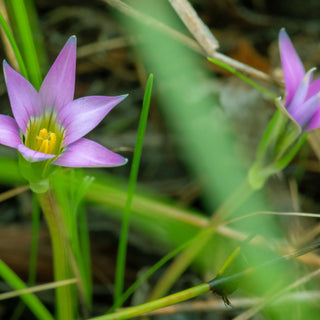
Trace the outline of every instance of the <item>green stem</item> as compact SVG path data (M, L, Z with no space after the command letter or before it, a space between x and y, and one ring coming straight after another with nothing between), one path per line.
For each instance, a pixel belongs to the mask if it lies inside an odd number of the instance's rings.
M253 190L246 179L234 192L215 212L212 216L208 224L193 240L189 247L184 250L173 262L168 268L155 287L149 299L153 300L165 295L169 290L177 279L186 269L190 265L197 255L210 239L217 229L219 225L243 203L252 194Z
M38 200L47 222L51 238L53 250L54 270L54 275L55 281L65 280L70 278L70 268L71 270L69 255L70 250L66 235L66 230L62 216L57 204L54 200L52 192L50 190L46 192L37 194ZM69 286L61 286L56 289L56 301L57 319L61 320L66 319L70 320L74 319L72 304L73 298L73 289Z
M146 303L142 305L131 307L115 313L92 318L89 320L114 320L127 319L142 315L148 312L181 302L195 297L210 291L212 289L208 283L204 283L197 286L191 288L171 295L157 300Z

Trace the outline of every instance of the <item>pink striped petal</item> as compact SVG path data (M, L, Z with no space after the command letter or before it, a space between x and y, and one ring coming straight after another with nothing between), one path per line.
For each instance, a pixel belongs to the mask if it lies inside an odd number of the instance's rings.
M31 116L36 116L42 114L42 105L40 97L38 93L31 84L31 83L13 69L9 65L5 60L3 64L7 88L10 102L13 114L16 121L21 130L25 135L27 124Z
M52 66L49 71L42 84L39 92L43 102L45 108L53 108L58 111L65 105L72 101L74 96L75 79L76 57L76 37L72 35L67 42Z
M284 77L286 92L286 97L285 102L287 106L290 103L293 96L304 76L305 72L303 65L293 46L291 41L285 30L286 29L281 29L279 36L280 53Z
M124 165L127 161L126 159L119 155L109 150L103 146L93 141L83 138L82 138L67 147L65 151L52 164L68 167L112 167Z
M108 113L111 109L124 99L128 95L123 95L121 96L112 97L102 96L90 96L77 99L73 101L67 105L62 109L58 115L58 119L66 130L66 135L62 146L66 146L76 141L95 128Z
M20 143L21 145L21 140L19 134L19 129L17 124L15 120L12 118L8 116L4 115L0 115L0 144L2 144L13 148L17 148Z
M25 159L29 162L37 162L46 160L54 158L56 155L42 153L31 149L22 144L21 143L18 147L18 150Z

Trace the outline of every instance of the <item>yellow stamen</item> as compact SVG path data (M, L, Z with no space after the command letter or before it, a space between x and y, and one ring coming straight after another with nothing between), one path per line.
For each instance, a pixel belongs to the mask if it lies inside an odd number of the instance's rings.
M53 154L56 144L56 134L50 131L48 132L46 128L44 128L39 131L39 135L36 137L37 141L37 147L39 152L50 154Z
M49 154L53 154L54 149L56 145L56 134L51 132L50 133L49 137L50 141L48 148L48 152Z
M47 140L43 140L41 143L41 145L38 151L44 153L48 153L49 143L49 141Z

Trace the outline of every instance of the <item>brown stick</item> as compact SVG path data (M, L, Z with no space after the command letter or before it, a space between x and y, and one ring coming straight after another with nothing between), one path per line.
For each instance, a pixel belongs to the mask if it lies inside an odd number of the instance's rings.
M199 17L196 12L187 0L168 0L186 26L202 48L208 56L212 56L220 45L210 30L203 22Z

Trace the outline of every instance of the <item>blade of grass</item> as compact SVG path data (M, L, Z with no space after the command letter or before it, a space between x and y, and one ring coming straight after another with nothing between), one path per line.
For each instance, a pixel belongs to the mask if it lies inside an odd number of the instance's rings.
M29 17L30 25L32 32L34 43L40 67L40 70L47 70L49 69L49 65L47 52L46 47L44 41L44 35L43 35L39 19L37 10L36 5L34 0L25 0L27 13L28 17Z
M210 291L210 287L206 282L197 286L185 290L154 301L148 302L144 304L128 308L126 308L115 313L92 318L89 320L112 320L129 319L137 317L149 312L155 310L174 304L193 298Z
M20 69L21 74L27 79L28 79L28 75L27 70L24 63L22 56L18 47L11 31L3 16L1 12L0 13L0 24L7 37L12 48L17 61Z
M42 82L42 78L37 54L28 17L24 0L16 0L10 2L14 18L21 43L29 77L30 81L38 91Z
M50 313L46 308L35 295L29 293L21 296L21 298L37 318L43 320L54 320L53 316ZM0 261L0 277L4 279L4 281L8 283L14 290L20 290L27 289L26 285L1 259Z
M125 265L126 261L127 241L131 209L131 205L134 193L139 169L139 165L142 151L143 144L143 140L145 132L148 115L149 108L150 104L153 80L153 76L154 75L150 74L146 86L140 120L138 129L136 145L133 158L129 180L128 190L126 203L125 205L123 218L118 250L117 261L115 284L115 290L114 297L115 305L119 307L120 298L123 291L124 281Z

